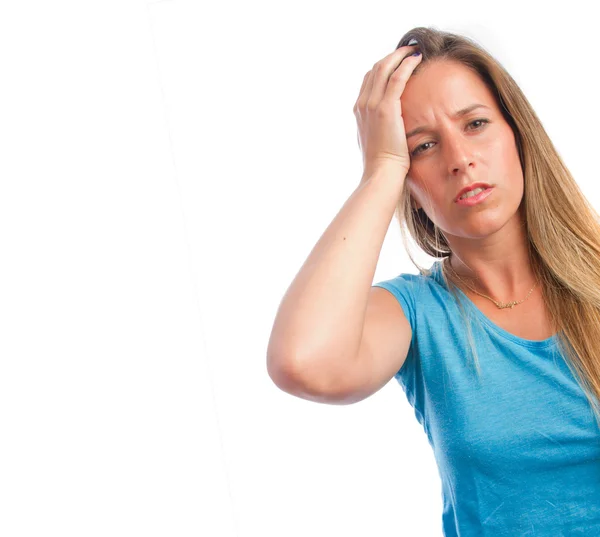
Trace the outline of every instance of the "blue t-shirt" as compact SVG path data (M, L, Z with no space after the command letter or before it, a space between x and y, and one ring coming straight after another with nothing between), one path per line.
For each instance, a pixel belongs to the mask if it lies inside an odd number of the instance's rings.
M600 431L589 402L559 350L557 336L537 341L517 337L495 324L459 289L459 298L473 321L472 332L480 366L480 377L475 369L459 307L442 278L440 261L434 261L430 276L406 274L373 285L389 291L397 298L412 329L412 338L406 361L395 377L402 387L433 449L441 480L443 505L442 524L445 537L520 537L525 536L548 537L600 536Z

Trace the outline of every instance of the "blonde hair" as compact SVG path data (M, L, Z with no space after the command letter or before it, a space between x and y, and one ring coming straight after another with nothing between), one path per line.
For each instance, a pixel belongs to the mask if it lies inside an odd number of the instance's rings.
M556 333L560 352L584 391L600 425L600 346L597 335L600 325L600 219L581 191L557 152L529 102L511 76L483 47L467 37L431 28L417 27L406 33L396 48L416 42L423 56L414 73L418 73L430 60L450 60L459 62L474 71L492 92L505 119L513 130L524 177L524 192L520 209L525 223L531 266L538 281ZM419 265L410 253L405 228L421 249L432 257L443 258L442 269L452 252L443 234L421 208L417 208L405 183L396 211L404 244L411 260L422 274L430 275L429 270ZM451 277L442 270L443 279L460 306L467 331L469 344L479 372L479 363L470 325Z

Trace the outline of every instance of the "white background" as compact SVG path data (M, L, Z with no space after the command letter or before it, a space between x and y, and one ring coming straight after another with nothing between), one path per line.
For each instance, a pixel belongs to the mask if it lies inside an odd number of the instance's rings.
M569 1L567 9L551 10L546 3L416 2L227 2L115 0L3 2L0 21L0 536L203 536L218 537L441 536L441 485L431 447L395 379L367 400L348 406L321 405L296 398L277 389L266 372L266 347L279 301L317 240L361 180L362 165L352 110L365 72L393 50L403 34L414 26L431 26L473 37L505 66L528 97L565 162L594 206L599 207L597 25L584 2ZM395 219L384 244L374 282L415 270L404 251Z

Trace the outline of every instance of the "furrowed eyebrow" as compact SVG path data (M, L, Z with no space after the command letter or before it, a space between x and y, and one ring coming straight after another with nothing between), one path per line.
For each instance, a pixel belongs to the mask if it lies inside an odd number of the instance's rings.
M475 109L480 108L485 108L489 110L489 107L482 104L474 104L462 109L455 113L452 117L453 119L457 119L462 117L466 115ZM405 135L407 139L420 133L431 129L427 126L421 126L412 130Z

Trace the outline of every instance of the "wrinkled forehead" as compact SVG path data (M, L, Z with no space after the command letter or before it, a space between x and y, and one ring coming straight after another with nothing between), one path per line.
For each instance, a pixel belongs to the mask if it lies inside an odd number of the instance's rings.
M433 121L448 118L458 111L476 103L483 104L498 112L497 104L493 94L477 73L470 68L458 62L449 60L435 60L421 66L421 69L409 78L401 98L403 119L405 123L415 126Z

